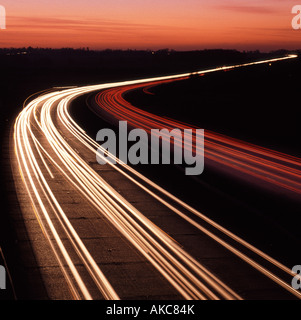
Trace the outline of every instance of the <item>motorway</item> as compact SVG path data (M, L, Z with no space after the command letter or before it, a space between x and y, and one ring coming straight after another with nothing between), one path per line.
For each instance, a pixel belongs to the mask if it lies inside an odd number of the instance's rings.
M138 87L148 90L153 85L188 78L189 74L170 76L74 88L55 88L39 95L26 104L16 120L14 130L14 140L15 156L13 160L17 192L31 243L50 299L105 299L109 300L130 299L192 299L199 300L275 298L295 299L301 297L301 293L291 287L290 281L294 275L290 269L207 217L147 178L130 166L117 159L117 165L109 164L101 166L96 162L96 153L100 146L86 134L71 117L69 111L72 101L85 94L96 93L96 112L111 121L126 120L132 126L149 130L153 128L191 128L191 126L172 120L155 116L133 107L123 99L123 94ZM205 152L211 166L253 177L259 183L271 184L290 192L300 193L300 159L210 132L205 131ZM196 75L273 62L295 58L295 56L287 56L282 58L200 71ZM205 258L220 266L219 271L213 272L201 261Z

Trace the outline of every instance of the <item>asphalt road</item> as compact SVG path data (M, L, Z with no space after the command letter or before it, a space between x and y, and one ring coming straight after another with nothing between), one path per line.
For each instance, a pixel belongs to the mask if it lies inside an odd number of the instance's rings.
M291 270L174 196L124 163L99 165L96 160L96 151L100 146L81 129L70 116L69 107L73 100L82 95L114 87L118 89L142 84L146 87L154 83L185 78L190 75L173 76L78 88L59 89L44 93L30 102L17 118L14 131L14 142L16 154L13 163L17 192L29 239L19 234L19 244L25 251L32 246L48 299L243 299L278 298L293 299L301 296L290 284L293 275ZM295 188L294 181L287 182L276 169L271 170L270 160L281 156L281 163L285 162L285 168L278 163L275 167L288 175L294 174L288 164L297 159L286 158L279 154L269 154L267 150L243 146L235 141L223 140L216 147L216 139L225 139L217 135L212 137L212 152L224 145L223 156L231 148L232 162L240 160L240 167L250 168L252 173L262 170L273 176L278 174L276 181L280 187ZM35 265L27 265L28 271L34 271ZM264 160L258 164L259 159L264 153ZM198 72L214 72L220 69ZM242 65L227 67L231 69ZM222 158L220 153L217 158Z

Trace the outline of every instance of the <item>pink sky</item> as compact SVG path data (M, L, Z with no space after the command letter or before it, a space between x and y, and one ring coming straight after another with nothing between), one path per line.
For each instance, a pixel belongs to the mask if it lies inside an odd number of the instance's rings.
M301 1L281 0L254 0L250 1L240 0L93 0L0 0L0 4L6 8L7 16L7 30L0 30L0 47L21 47L25 46L42 47L89 47L93 49L117 48L126 49L152 49L167 48L185 50L211 48L232 48L241 50L250 49L270 50L282 48L292 49L301 48L301 30L292 30L291 23L293 16L291 12L293 6L297 4L301 5Z

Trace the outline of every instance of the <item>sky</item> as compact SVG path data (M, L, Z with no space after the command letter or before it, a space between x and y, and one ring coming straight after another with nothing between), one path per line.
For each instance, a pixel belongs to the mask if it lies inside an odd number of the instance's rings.
M291 12L294 5L301 5L301 1L285 0L134 0L0 0L0 5L6 8L6 30L0 30L0 47L51 47L55 48L68 47L78 48L85 47L92 49L148 49L153 50L167 48L178 50L189 50L219 48L245 50L255 50L268 51L282 48L287 49L301 48L301 30L293 30L291 23L294 16Z

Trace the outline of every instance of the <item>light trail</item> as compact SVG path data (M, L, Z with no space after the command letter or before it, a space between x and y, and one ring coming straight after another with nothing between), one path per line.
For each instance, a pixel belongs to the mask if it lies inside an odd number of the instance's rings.
M138 113L133 124L150 125L149 119L145 122L140 109L133 111L132 107L124 111L124 101L120 95L131 86L146 85L185 78L190 74L183 74L172 76L122 82L77 88L71 88L45 94L28 103L16 120L14 136L15 147L20 173L33 206L37 218L62 270L69 288L75 299L89 299L93 298L74 264L74 259L61 240L62 236L53 223L53 216L57 219L64 234L69 240L74 251L80 259L99 290L105 299L119 299L118 295L89 252L65 213L49 183L59 173L82 194L84 198L96 208L100 215L105 217L167 280L185 299L241 299L241 297L214 275L157 226L148 219L99 176L68 142L56 125L56 120L87 150L95 155L100 146L87 135L74 121L68 113L70 102L80 95L104 89L116 88L116 91L106 91L110 96L105 99L112 107L105 106L106 110L119 118L121 112L129 116L129 121ZM280 278L216 235L188 216L187 211L191 212L197 217L207 222L217 230L280 269L294 276L289 269L217 224L155 184L119 160L119 164L112 167L185 220L243 260L296 296L300 298L301 294ZM282 58L263 61L202 71L198 74L290 59L296 56L290 56ZM246 146L238 141L235 154L241 161L240 152L250 149L254 151L251 145ZM178 123L151 115L153 120L171 126ZM218 146L227 143L232 147L233 139L219 142ZM163 200L159 193L168 197L169 201ZM262 153L266 153L270 156L269 150L260 149ZM155 188L159 194L152 192L149 187ZM297 159L291 158L288 160L298 163ZM114 97L117 91L118 95L117 103ZM221 151L228 155L226 147ZM215 144L218 139L212 142L212 150ZM46 158L53 166L47 165ZM274 156L282 158L282 153ZM291 172L298 175L298 170Z
M301 194L301 159L279 152L248 143L213 132L206 130L204 139L205 143L204 149L206 166L212 166L217 169L229 172L238 172L243 179L255 178L260 183L264 182L270 186L288 190L298 194ZM104 116L104 111L111 115L111 119L116 119L120 121L127 121L129 126L143 129L150 134L152 129L167 129L170 131L176 128L181 130L190 129L197 129L197 127L174 120L161 117L135 107L125 100L122 96L128 91L140 88L144 88L145 84L138 84L125 87L113 88L102 91L96 96L96 101L100 108L99 114ZM182 146L182 137L181 135L172 141L175 145ZM156 82L157 85L169 82L169 80L165 81ZM163 140L169 139L169 135L163 136ZM194 152L195 146L196 137L194 137Z

